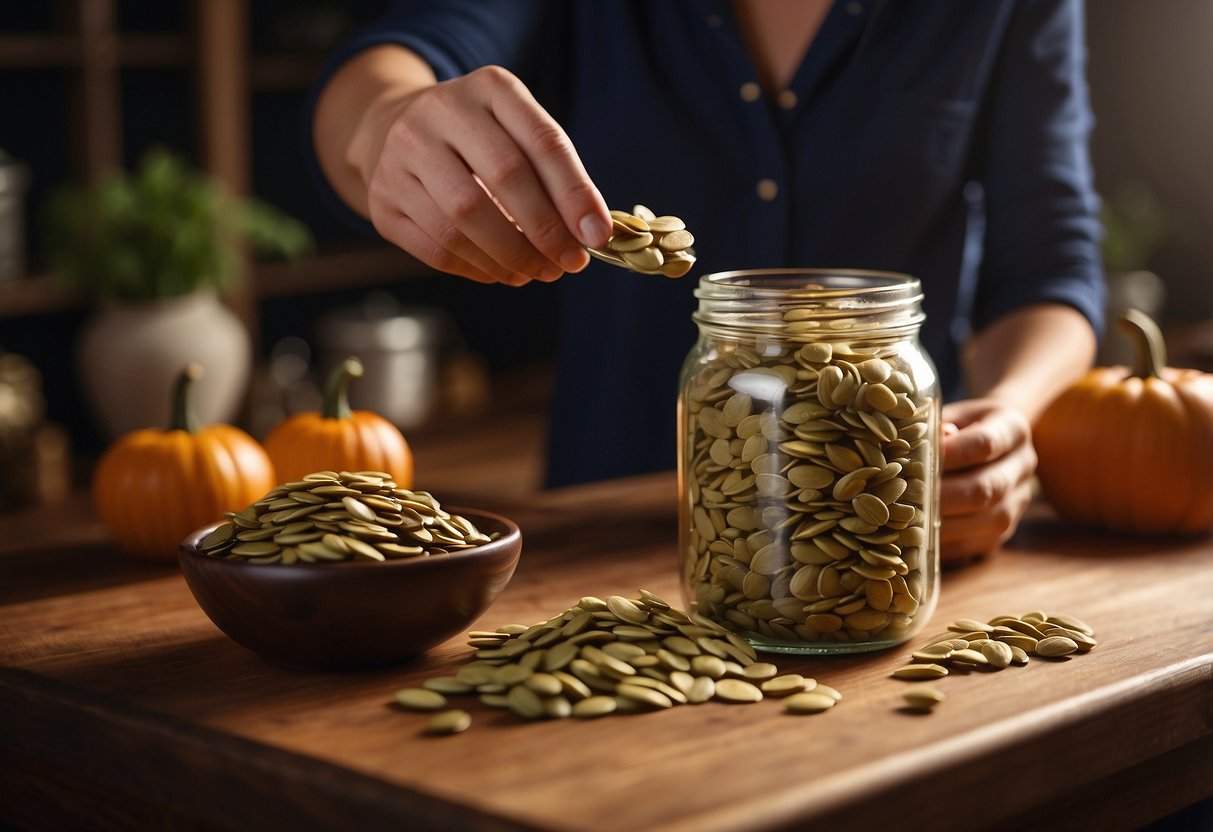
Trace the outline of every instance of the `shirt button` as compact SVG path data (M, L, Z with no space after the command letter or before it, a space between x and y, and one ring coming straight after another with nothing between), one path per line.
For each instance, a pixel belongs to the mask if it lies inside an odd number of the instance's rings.
M863 12L863 4L857 0L852 0L846 4L845 9L847 13L853 16L858 15Z
M706 17L706 21L707 25L712 28L717 28L721 26L723 22L722 16L716 14L712 14Z
M778 185L773 179L765 178L758 181L756 185L756 192L758 197L764 201L769 202L775 199L778 193Z
M791 110L796 106L798 99L797 94L791 90L785 89L780 92L777 97L778 105L785 110Z
M740 86L740 97L747 102L756 102L761 96L761 88L756 82L746 82Z

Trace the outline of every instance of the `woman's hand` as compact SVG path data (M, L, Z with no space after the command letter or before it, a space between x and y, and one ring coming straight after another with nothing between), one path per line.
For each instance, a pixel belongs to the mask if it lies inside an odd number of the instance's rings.
M974 399L947 404L942 408L945 427L942 450L941 531L941 556L945 563L955 563L988 553L1012 535L1031 500L1031 479L1038 461L1031 440L1029 422L1017 409L994 399Z
M606 204L587 174L567 135L516 77L500 67L485 67L453 80L377 101L366 113L347 152L347 161L359 171L366 186L368 216L381 235L432 267L481 282L520 285L532 279L550 281L585 268L589 258L581 245L604 246L612 226Z

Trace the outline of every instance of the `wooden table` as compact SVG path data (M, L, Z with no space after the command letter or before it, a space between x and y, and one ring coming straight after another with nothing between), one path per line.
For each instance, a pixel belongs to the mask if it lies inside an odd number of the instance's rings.
M270 666L224 637L199 610L175 568L135 565L111 551L82 503L0 518L0 813L22 824L50 827L315 828L622 830L831 829L1129 829L1213 794L1213 540L1137 540L1073 530L1039 509L999 556L947 576L932 632L951 619L1041 609L1075 613L1096 628L1100 644L1088 654L999 672L949 676L936 685L949 697L932 715L913 716L898 710L905 683L888 678L911 648L849 658L775 658L781 669L814 676L844 692L844 701L826 714L794 718L773 700L750 706L711 704L599 720L526 723L468 700L474 726L462 735L440 738L422 735L426 718L390 706L394 690L453 670L467 652L457 638L417 663L393 670L341 675L299 672ZM677 600L674 485L669 475L600 484L487 504L518 520L525 533L523 560L509 589L479 622L484 628L550 617L585 595L634 594L642 586Z

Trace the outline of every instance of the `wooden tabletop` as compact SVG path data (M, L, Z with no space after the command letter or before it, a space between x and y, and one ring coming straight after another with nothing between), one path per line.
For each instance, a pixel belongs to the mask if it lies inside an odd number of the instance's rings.
M1002 553L948 574L931 632L957 617L985 618L1037 608L1075 614L1095 627L1100 645L1089 654L990 673L955 674L936 683L948 699L931 715L909 715L898 708L906 683L888 678L922 638L901 649L847 658L776 657L781 671L803 673L840 689L845 699L829 713L788 716L776 699L745 706L714 703L598 720L525 723L467 699L474 723L466 733L440 739L423 734L426 718L391 706L393 691L454 670L468 652L458 638L413 664L386 671L334 675L287 670L267 664L223 636L199 610L175 567L138 565L111 551L83 500L73 504L0 518L0 783L0 815L19 824L44 827L323 828L622 830L847 829L1132 828L1213 794L1213 539L1147 540L1076 531L1039 508ZM523 558L511 585L477 626L535 622L563 610L584 595L634 594L643 587L678 601L674 477L663 475L479 503L513 517L524 530Z

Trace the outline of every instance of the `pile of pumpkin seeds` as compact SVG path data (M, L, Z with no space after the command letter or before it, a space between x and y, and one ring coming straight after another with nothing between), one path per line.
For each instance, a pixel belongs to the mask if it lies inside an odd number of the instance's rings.
M948 675L951 669L1000 671L1011 665L1027 665L1031 657L1058 658L1075 653L1087 653L1096 646L1093 628L1076 617L1063 614L1048 614L1036 609L1021 616L1003 615L997 616L984 623L974 619L959 619L948 625L946 631L932 638L926 646L912 653L912 662L894 671L893 678L920 681L941 678Z
M431 493L399 488L388 473L377 471L321 471L277 487L242 511L226 513L226 521L203 539L200 547L207 555L259 564L321 563L347 561L381 561L448 554L486 544L499 537L501 533L483 534L467 518L444 511Z
M931 469L938 403L916 382L912 359L896 346L868 346L844 343L846 320L818 321L793 309L784 312L783 337L752 345L723 340L686 385L683 431L687 486L683 508L684 580L696 602L695 609L745 634L776 646L845 649L844 645L897 643L912 634L920 608L928 612L938 571L932 555Z
M612 209L612 235L603 249L587 248L588 252L596 258L620 267L645 274L680 277L688 273L695 261L693 249L694 237L687 229L684 221L674 216L658 216L645 205L636 204L631 213Z
M466 711L444 711L447 695L478 695L482 705L509 710L523 719L590 718L714 701L738 704L756 703L767 697L783 698L788 713L817 713L831 708L842 696L836 689L797 674L779 675L775 665L758 661L754 649L743 639L705 617L683 613L646 589L635 599L585 597L563 613L533 625L506 625L490 631L471 631L469 645L475 649L473 660L462 665L454 675L427 679L420 688L404 688L395 694L396 703L413 710L441 711L429 725L432 733L454 733L467 727Z

